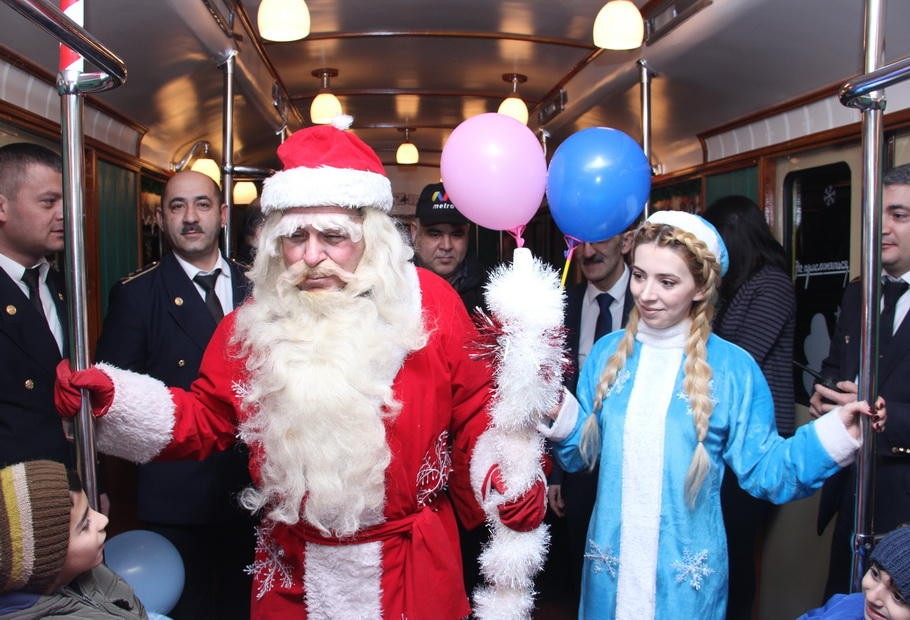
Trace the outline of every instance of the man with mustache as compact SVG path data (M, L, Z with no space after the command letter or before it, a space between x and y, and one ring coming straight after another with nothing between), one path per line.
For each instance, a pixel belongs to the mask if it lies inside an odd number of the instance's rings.
M108 311L96 352L96 359L152 376L169 386L188 388L197 375L203 353L221 317L245 301L250 286L243 267L221 255L218 238L228 216L219 188L211 178L194 170L175 173L166 184L161 204L156 211L156 221L170 249L160 261L122 280L111 289ZM249 482L246 451L233 447L215 452L205 460L140 464L137 475L137 516L146 528L166 536L180 551L187 572L183 594L170 614L174 619L248 618L250 581L242 569L253 560L254 522L234 498Z
M63 277L47 260L48 256L64 249L62 161L59 155L37 144L11 143L0 148L0 316L0 467L22 461L47 459L73 466L72 450L53 405L53 371L66 349L66 318Z
M253 618L462 618L471 612L462 581L455 511L472 527L484 519L478 501L495 505L504 525L523 532L539 525L546 507L541 471L523 488L503 489L497 483L495 447L478 439L488 427L492 380L488 364L470 353L477 334L455 291L441 278L410 263L412 252L389 214L393 202L391 186L377 155L354 134L329 124L299 130L277 149L285 168L265 181L261 201L265 221L250 278L254 286L252 298L218 325L191 390L170 389L148 377L103 364L74 374L64 362L58 368L57 405L66 416L78 410L78 387L91 390L99 449L138 460L198 458L240 440L249 447L253 484L240 495L243 506L262 515L254 561Z
M630 272L623 257L631 248L631 232L626 232L598 242L585 242L576 247L575 256L585 280L568 290L564 325L567 331L566 342L573 368L566 373L564 381L568 389L574 393L579 372L594 342L602 335L622 328L634 303L629 290ZM548 504L556 517L565 518L565 556L569 571L557 571L568 578L568 594L573 609L577 608L580 597L581 573L586 544L588 524L593 509L596 491L597 472L565 472L555 463L549 478ZM556 530L560 530L560 523L554 523Z

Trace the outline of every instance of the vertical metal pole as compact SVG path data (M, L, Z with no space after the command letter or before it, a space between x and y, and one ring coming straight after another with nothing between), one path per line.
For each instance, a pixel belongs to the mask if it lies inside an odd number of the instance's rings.
M639 67L640 81L641 116L642 128L642 148L653 174L653 167L651 163L651 94L650 90L652 73L645 59L639 59L637 63ZM644 217L647 218L650 214L650 206L648 200L644 206Z
M89 367L86 278L83 228L84 218L84 199L83 100L78 92L79 70L65 70L58 75L57 85L61 98L61 118L65 239L65 269L68 305L68 331L71 348L70 359L75 370L83 370ZM91 506L97 510L99 506L95 462L94 427L88 394L84 390L81 408L75 422L76 459L78 470Z
M884 100L882 91L875 91L869 95L869 102L863 110L862 127L863 158L862 193L862 227L861 277L862 289L860 358L858 398L872 403L877 394L878 336L881 263L881 200L882 196L881 173L881 161L883 137L882 123ZM856 485L853 548L851 571L851 592L861 591L861 582L866 566L867 557L872 548L874 527L875 437L869 419L862 415L861 422L863 445L856 462ZM867 0L865 16L865 72L870 73L881 66L883 52L884 0Z
M233 212L233 127L234 76L235 58L237 51L232 49L228 52L223 64L224 72L223 125L223 144L222 153L223 161L222 172L224 201L227 206L227 218L224 230L224 241L223 245L225 256L230 257L233 252L233 244L231 220Z

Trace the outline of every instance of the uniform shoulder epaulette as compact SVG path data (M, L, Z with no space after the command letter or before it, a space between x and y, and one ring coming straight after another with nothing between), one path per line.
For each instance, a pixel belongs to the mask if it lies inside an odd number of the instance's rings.
M155 261L150 264L145 266L137 271L133 272L122 278L121 277L120 283L124 284L153 271L160 265L160 261Z

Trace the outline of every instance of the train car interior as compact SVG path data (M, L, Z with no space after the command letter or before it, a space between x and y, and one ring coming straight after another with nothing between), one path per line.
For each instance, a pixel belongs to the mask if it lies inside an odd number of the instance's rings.
M84 95L84 191L88 342L96 341L106 309L108 290L117 280L161 256L163 243L153 217L171 173L208 157L228 176L226 187L261 189L262 180L280 165L275 150L289 134L314 124L314 101L330 93L353 122L351 129L378 153L392 183L395 216L409 221L423 186L440 180L440 160L447 138L466 118L497 110L504 98L519 97L527 110L527 124L549 157L568 137L588 127L615 127L646 146L653 173L649 208L699 212L721 195L742 194L754 199L788 254L798 301L796 360L815 365L826 345L817 316L833 324L844 285L860 274L863 191L862 113L841 103L840 87L866 72L866 13L875 0L634 0L645 25L642 45L621 51L595 46L591 30L605 0L308 0L309 34L280 42L266 36L260 12L270 0L84 0L83 29L126 68L123 85ZM58 40L34 16L59 14L56 0L2 0L0 12L0 144L26 140L61 149ZM760 555L764 566L757 619L792 618L821 602L831 533L815 534L816 496L784 506L776 516ZM883 162L888 165L910 163L910 81L885 88ZM910 1L880 0L885 15L878 67L910 56ZM559 270L563 267L565 244L544 203L526 231L527 247ZM487 264L509 259L512 243L502 232L480 229L471 248ZM232 191L227 197L232 215L225 247L231 251L251 199ZM807 422L811 377L798 374L797 417ZM416 147L416 162L404 164L398 156L403 142ZM85 72L101 70L86 60Z

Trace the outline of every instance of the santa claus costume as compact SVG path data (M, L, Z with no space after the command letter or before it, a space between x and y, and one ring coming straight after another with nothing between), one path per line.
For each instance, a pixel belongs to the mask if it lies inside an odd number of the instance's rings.
M352 134L329 125L300 130L278 149L285 168L265 182L261 203L267 217L251 277L254 297L221 322L206 351L198 378L188 391L170 389L151 378L104 365L95 366L113 383L113 397L97 423L97 445L101 451L134 460L201 458L240 439L249 445L253 486L241 496L243 505L262 514L255 563L252 613L254 618L461 618L471 613L463 585L455 513L471 528L484 518L468 475L474 445L489 423L491 368L473 358L467 345L477 334L456 293L442 279L409 263L411 252L387 214L392 204L390 185L376 154ZM361 234L366 248L354 272L332 271L346 282L341 289L315 293L298 288L305 266L284 264L280 243L309 226L340 230L354 240ZM351 216L315 217L300 207L351 207Z

